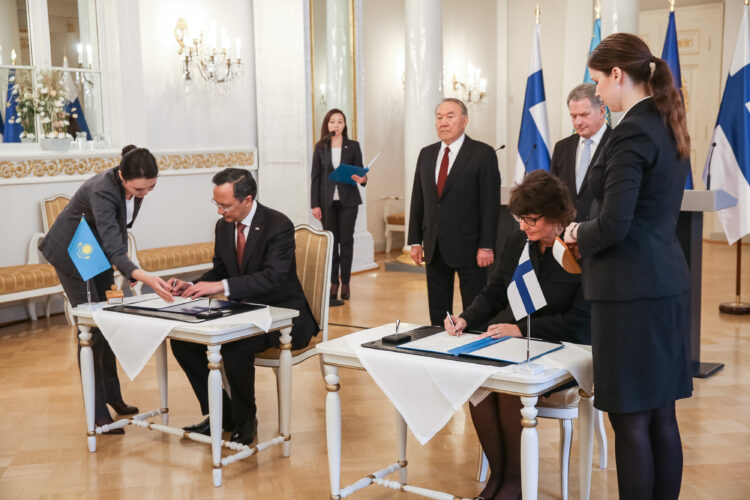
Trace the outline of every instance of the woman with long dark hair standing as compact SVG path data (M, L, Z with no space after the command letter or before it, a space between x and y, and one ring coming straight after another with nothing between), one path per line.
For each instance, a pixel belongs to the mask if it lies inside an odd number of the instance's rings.
M83 215L109 261L127 280L140 281L149 286L165 300L172 301L169 285L165 281L138 268L127 255L127 229L131 227L139 211L142 200L155 186L159 168L154 157L147 149L130 145L123 148L121 161L118 166L98 174L83 183L57 218L38 248L56 271L62 286L72 307L87 302L87 288L70 257L67 250ZM107 407L107 403L119 414L138 414L138 408L125 404L121 393L114 354L106 340L97 328L93 328L91 341L94 359L95 389L95 425L100 426L113 422ZM90 279L91 285L91 300L97 302L106 300L105 293L114 283L114 269L110 268ZM124 429L113 429L109 434L123 434Z
M692 396L689 332L690 279L686 260L675 234L689 164L690 142L682 102L666 62L652 55L646 44L633 34L619 33L606 37L591 55L588 64L598 94L611 110L625 112L621 122L614 129L600 157L589 172L589 186L593 188L594 199L590 221L568 225L565 237L567 244L576 244L583 259L583 282L585 298L591 301L593 359L594 363L595 406L608 413L614 430L619 495L621 499L678 499L682 476L682 448L675 410L675 400Z
M336 299L339 291L339 275L341 282L341 298L345 300L350 298L350 279L353 254L354 230L359 205L363 202L357 185L332 181L327 177L341 164L363 166L362 155L359 142L348 139L346 117L340 109L332 109L325 115L321 129L321 139L316 145L313 157L311 177L311 204L313 217L322 221L324 229L332 232L334 236L334 243L330 295L332 299ZM362 186L366 185L367 177L352 175L352 180Z

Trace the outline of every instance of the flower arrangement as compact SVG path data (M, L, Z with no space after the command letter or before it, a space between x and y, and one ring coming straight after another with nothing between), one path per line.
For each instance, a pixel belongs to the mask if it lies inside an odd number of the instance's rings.
M9 123L20 123L23 129L20 138L32 140L36 138L36 116L41 126L40 138L73 138L67 131L70 114L65 110L66 95L63 82L63 72L59 70L41 70L36 77L36 86L32 85L31 79L27 74L21 73L9 79L13 85L11 94L15 97L16 107L16 116L9 118Z

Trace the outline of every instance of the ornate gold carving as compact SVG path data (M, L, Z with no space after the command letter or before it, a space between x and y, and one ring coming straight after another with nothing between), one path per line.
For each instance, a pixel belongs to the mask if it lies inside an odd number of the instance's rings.
M217 464L213 464L213 469L221 469L222 467L221 463Z
M682 39L678 39L678 47L681 48L685 48L692 47L694 43L694 39L692 38L680 38Z
M406 492L405 488L407 484L406 483L402 483L400 489L401 492Z
M89 157L48 159L32 159L12 161L0 161L0 179L35 177L54 177L64 175L83 175L102 172L116 166L119 162L119 156L93 156ZM234 167L249 167L255 164L254 151L245 151L243 152L218 153L166 154L155 154L157 162L160 171Z
M91 437L96 435L95 431L87 431L87 433L86 433L88 437Z
M79 343L80 347L90 347L91 345L91 341L89 340L79 340Z
M283 343L282 345L281 343L279 349L282 350L291 350L292 346L292 344L290 343Z
M333 495L333 493L330 497L330 500L341 500L341 499L340 495Z
M538 422L536 418L530 419L522 418L521 421L523 427L528 428L532 428L536 427Z
M281 435L284 437L284 441L290 441L291 439L291 435L289 434L287 435Z
M217 370L221 368L221 363L208 363L207 367L208 365L209 370Z
M169 408L161 408L160 410L161 414L167 414L169 412Z
M587 394L583 389L579 387L578 392L579 395L583 398L591 398L593 394Z
M336 392L340 390L340 384L326 384L326 390L329 392Z
M370 474L366 477L368 478L372 481L374 481L376 478L376 476L372 474Z
M403 468L407 467L408 463L407 460L399 460L398 462L398 466L401 468Z

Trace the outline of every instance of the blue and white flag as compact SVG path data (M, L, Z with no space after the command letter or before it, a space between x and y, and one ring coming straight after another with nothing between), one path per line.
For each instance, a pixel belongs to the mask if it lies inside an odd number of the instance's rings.
M10 69L8 73L8 84L7 97L5 103L6 114L5 115L6 124L3 133L3 143L17 143L21 142L21 134L23 130L20 122L20 118L17 113L17 109L16 96L13 91L16 85L16 73L15 69Z
M78 227L68 247L68 253L73 263L80 274L82 279L86 281L91 278L110 268L111 266L104 252L95 237L84 217L82 216Z
M529 243L526 242L517 267L513 275L511 282L508 287L507 296L514 316L517 321L538 310L546 305L546 301L535 273L529 257Z
M79 131L87 133L88 141L92 139L90 131L85 118L83 109L70 71L66 71L64 78L64 86L66 94L66 101L64 109L70 116L70 121L77 121Z
M526 172L540 169L549 170L550 164L550 158L549 149L550 141L542 67L540 48L540 24L535 24L531 57L519 137L517 158L514 179L516 183L521 182Z
M675 13L670 11L668 25L662 52L661 57L668 65L672 74L674 84L680 95L683 100L684 107L684 96L682 90L682 79L679 59L678 42L676 30ZM692 167L690 168L686 182L685 189L693 189Z
M748 26L748 6L745 5L735 49L724 91L714 132L712 142L716 144L709 156L704 171L704 181L710 173L710 189L722 189L737 199L737 206L719 211L718 215L730 245L750 233L750 30Z

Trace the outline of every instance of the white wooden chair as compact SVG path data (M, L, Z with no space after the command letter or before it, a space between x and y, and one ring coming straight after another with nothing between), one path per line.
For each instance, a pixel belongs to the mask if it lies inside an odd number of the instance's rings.
M384 216L385 228L386 254L389 255L392 247L392 232L398 232L405 233L405 213L403 203L404 197L394 196L384 196Z
M302 349L292 351L292 366L318 354L316 344L327 340L328 331L329 293L333 247L333 234L328 231L320 231L306 224L295 227L296 261L297 274L314 317L320 329L319 334L313 337L309 345ZM277 383L277 396L280 410L282 399L287 401L286 408L291 408L291 380L286 384L281 384L278 373L281 350L273 347L257 355L255 359L255 366L273 368ZM292 415L284 415L279 410L279 429L285 428L281 420L286 418L289 423ZM283 444L284 456L289 456L291 442L287 441Z
M563 500L568 500L569 468L573 429L572 420L578 418L578 402L581 398L577 396L578 386L567 390L555 393L548 398L540 398L538 405L538 417L559 419L561 435L560 444L561 490ZM598 446L599 464L600 469L607 469L607 455L608 451L602 411L594 409L594 432ZM487 458L480 445L479 452L479 465L477 473L477 480L483 483L486 479L489 466Z
M35 234L29 247L29 264L33 260L31 255L36 255L35 264L44 259L39 256L38 245L54 223L56 219L70 201L70 197L63 194L57 194L51 197L41 200L41 206L43 233L39 233ZM63 291L61 294L64 300L64 310L67 322L70 326L74 324L71 308L66 294ZM50 317L50 311L51 301L54 295L49 295L46 297L45 310L45 316ZM34 300L29 300L29 310L32 319L36 319ZM34 314L31 314L31 309L34 309ZM32 249L32 243L35 247Z

